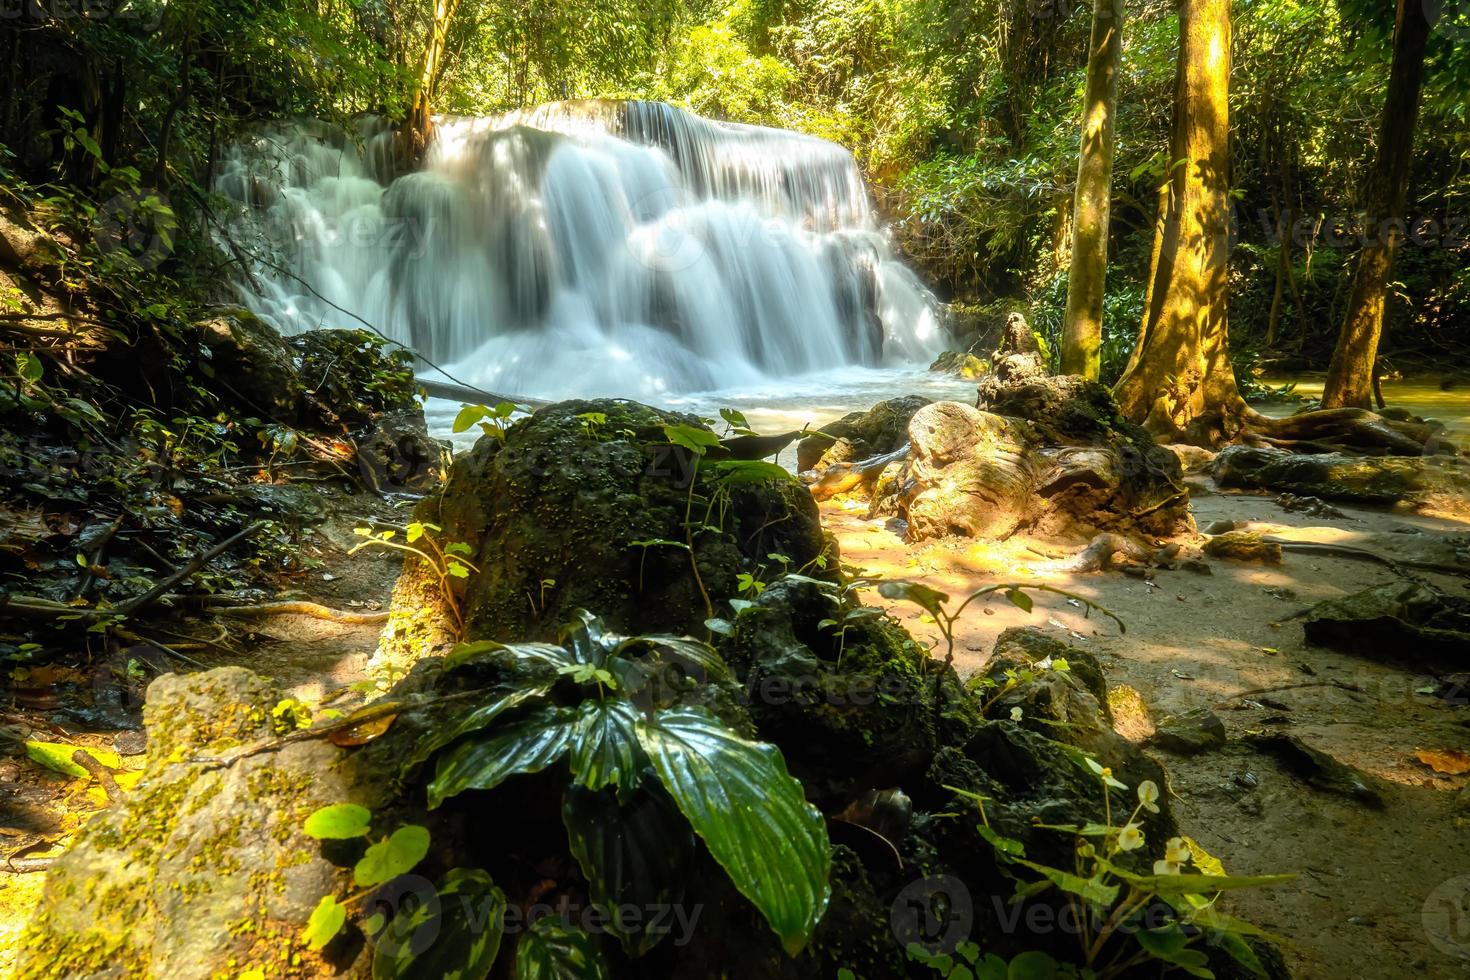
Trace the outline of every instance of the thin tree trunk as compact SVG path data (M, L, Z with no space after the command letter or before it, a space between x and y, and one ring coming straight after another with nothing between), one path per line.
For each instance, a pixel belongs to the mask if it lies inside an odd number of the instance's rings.
M1229 0L1182 0L1180 51L1166 218L1156 243L1159 255L1140 351L1116 389L1122 413L1165 438L1215 442L1234 436L1244 410L1228 356L1227 299L1230 226L1229 191L1229 124L1228 107L1231 37Z
M1073 221L1073 242L1061 357L1062 372L1098 380L1108 246L1111 188L1114 154L1114 122L1122 44L1123 0L1094 0L1093 17Z
M1367 240L1359 256L1352 294L1324 387L1322 407L1368 407L1372 393L1374 364L1382 331L1387 288L1399 239L1403 235L1413 141L1429 27L1422 0L1398 0L1391 72L1382 123L1377 159L1369 193Z
M432 102L443 69L449 31L460 0L434 0L434 7L428 34L408 115L401 133L405 144L404 164L411 164L420 158L427 146L432 124Z

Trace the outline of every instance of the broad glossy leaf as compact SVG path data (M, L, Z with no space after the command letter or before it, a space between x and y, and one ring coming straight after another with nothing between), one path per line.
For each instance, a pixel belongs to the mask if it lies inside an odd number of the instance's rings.
M477 641L472 643L462 644L450 653L446 659L444 670L449 671L481 660L502 658L549 666L555 669L570 666L575 666L578 662L571 652L556 644L533 642L506 644L493 641Z
M357 804L343 803L325 806L312 813L304 823L304 832L313 839L351 839L366 835L371 821L371 811Z
M405 775L430 758L441 749L465 735L482 730L507 710L544 696L549 690L549 686L536 686L522 689L494 699L474 707L453 721L431 729L417 741L400 766L400 773Z
M428 787L429 809L437 808L445 799L469 789L491 789L512 775L537 772L558 761L567 751L575 726L576 713L567 708L555 707L535 711L489 735L463 741L438 756L435 777Z
M638 737L665 788L739 891L758 908L792 956L804 946L825 911L830 897L830 848L824 818L806 800L800 783L789 775L779 750L772 745L744 740L703 708L686 708L660 712L653 720L639 720Z
M558 638L571 657L571 663L601 665L610 650L622 642L623 637L606 631L600 619L584 609L574 611L574 620L561 628L558 633Z
M720 441L717 435L704 427L684 424L662 425L665 435L670 443L684 448L698 456L702 456L710 449L719 445Z
M610 971L595 939L581 930L567 928L549 915L536 921L520 939L516 954L516 980L607 980Z
M569 762L575 783L594 791L613 784L626 792L635 788L646 764L635 730L640 714L632 704L620 698L610 698L605 700L587 700L580 707L570 750Z
M406 825L397 829L386 839L370 846L355 866L353 872L354 883L361 888L381 884L406 873L419 863L427 853L430 841L430 835L426 828L416 825Z
M372 967L373 980L439 980L452 977L458 980L481 980L488 975L499 950L503 935L506 898L485 871L457 868L447 872L438 890L436 902L418 905L411 913L394 918L374 939L375 946Z
M620 645L614 653L633 659L651 658L663 663L678 665L688 675L701 682L730 680L733 676L728 665L720 655L708 644L690 637L665 634L651 634L631 638ZM645 647L648 651L641 654L638 647Z
M572 786L564 797L562 813L571 849L589 883L592 901L612 915L609 928L632 956L642 956L666 936L673 921L665 915L660 921L623 921L622 910L630 905L647 915L650 909L671 910L684 900L687 870L694 858L695 840L688 822L661 789L645 788L621 806L609 791L595 792Z
M1048 954L1033 950L1022 952L1012 959L1007 970L1007 980L1051 980L1061 975L1058 962Z

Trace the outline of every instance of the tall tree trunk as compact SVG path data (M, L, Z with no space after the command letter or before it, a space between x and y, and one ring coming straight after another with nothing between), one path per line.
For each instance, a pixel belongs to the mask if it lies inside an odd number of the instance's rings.
M1094 0L1093 16L1073 220L1073 240L1061 355L1062 372L1097 380L1100 372L1100 350L1107 260L1111 188L1114 154L1114 123L1123 30L1123 0Z
M1423 0L1399 0L1394 34L1392 64L1375 167L1368 197L1367 240L1359 256L1352 294L1324 388L1322 407L1367 407L1372 393L1373 368L1382 331L1387 287L1399 238L1403 235L1413 139L1419 105L1424 57L1429 31Z
M1149 290L1149 308L1135 356L1116 390L1122 412L1163 438L1215 442L1236 434L1244 411L1228 356L1227 297L1230 226L1228 101L1231 41L1230 0L1181 0L1181 34L1170 157L1171 167L1164 221L1158 231L1156 268Z
M410 166L421 158L427 146L432 126L432 102L443 70L449 31L460 0L433 0L433 12L408 115L400 132L403 163Z

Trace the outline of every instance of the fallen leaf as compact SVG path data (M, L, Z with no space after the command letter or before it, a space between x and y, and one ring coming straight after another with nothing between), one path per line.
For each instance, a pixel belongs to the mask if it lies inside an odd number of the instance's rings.
M328 735L328 739L331 743L340 747L350 747L363 745L379 737L388 731L399 715L395 713L369 718L359 723L335 730Z
M1415 753L1416 759L1440 774L1459 775L1470 772L1470 753L1455 749L1418 749Z

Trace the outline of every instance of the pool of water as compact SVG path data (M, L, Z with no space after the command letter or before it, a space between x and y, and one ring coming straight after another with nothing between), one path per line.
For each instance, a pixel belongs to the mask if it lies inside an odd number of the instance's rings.
M1463 449L1470 448L1470 385L1441 390L1439 376L1424 376L1398 381L1383 381L1382 388L1386 403L1390 406L1404 409L1418 416L1442 422L1446 428L1446 437ZM1323 387L1323 376L1305 376L1297 378L1262 378L1263 383L1275 387L1295 382L1295 392L1315 399L1320 397ZM1278 417L1295 413L1301 406L1288 403L1273 403L1255 406L1264 414Z

